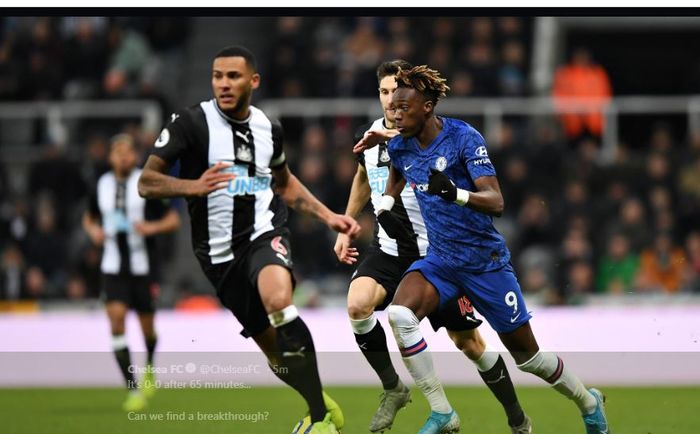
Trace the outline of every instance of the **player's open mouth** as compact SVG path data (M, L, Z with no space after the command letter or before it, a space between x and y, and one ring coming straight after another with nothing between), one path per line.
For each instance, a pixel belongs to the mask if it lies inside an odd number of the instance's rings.
M221 103L229 103L233 102L234 98L232 95L221 95L219 98Z

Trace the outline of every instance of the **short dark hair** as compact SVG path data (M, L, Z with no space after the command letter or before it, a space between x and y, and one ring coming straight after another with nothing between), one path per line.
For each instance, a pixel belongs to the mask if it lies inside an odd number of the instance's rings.
M409 70L413 68L412 64L404 60L400 59L396 59L391 61L387 61L380 64L376 71L378 81L381 81L384 77L396 75L400 70Z
M257 70L257 63L256 59L254 55L251 51L246 48L242 46L228 46L223 48L215 55L214 59L224 57L243 57L246 61L246 62L254 71Z

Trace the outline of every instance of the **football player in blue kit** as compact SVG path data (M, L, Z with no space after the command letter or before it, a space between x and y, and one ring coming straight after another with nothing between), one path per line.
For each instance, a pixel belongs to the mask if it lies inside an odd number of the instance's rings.
M549 383L555 390L573 401L582 413L587 434L610 434L604 410L604 397L599 390L586 388L556 354L540 351L529 323L530 317L510 260L510 253L501 234L493 227L492 217L502 215L504 203L494 168L488 156L485 141L478 131L464 121L436 116L434 110L439 99L444 97L449 88L440 73L423 65L397 73L397 89L392 98L398 135L389 141L388 150L391 160L390 174L380 212L389 212L407 181L415 193L428 233L429 247L427 256L413 263L404 274L392 303L387 309L390 323L407 368L431 405L431 414L419 433L451 433L459 429L459 418L451 407L433 369L432 359L419 327L420 321L447 301L461 294L465 294L498 334L520 370L534 374Z

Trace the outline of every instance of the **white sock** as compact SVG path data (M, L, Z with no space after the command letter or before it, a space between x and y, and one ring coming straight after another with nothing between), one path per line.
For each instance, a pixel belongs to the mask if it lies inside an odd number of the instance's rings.
M419 329L419 321L413 312L404 306L390 305L387 310L390 323L398 345L401 351L404 363L414 380L425 396L429 403L432 411L445 414L453 411L451 407L440 382L435 373L430 353L427 349L427 345Z
M112 347L114 351L118 351L124 349L128 347L127 343L127 339L124 333L120 335L112 335Z
M526 362L517 367L523 371L534 374L551 384L554 389L574 402L579 408L582 414L589 414L593 412L597 406L597 402L595 398L585 387L578 377L568 370L561 359L553 353L547 353L539 352Z
M350 320L352 329L355 334L359 335L363 335L369 333L376 326L377 320L376 316L373 312L370 316L364 319L356 320L351 318Z
M472 361L480 372L484 372L488 371L495 366L497 362L499 357L499 353L486 346L485 351L478 360L474 360Z

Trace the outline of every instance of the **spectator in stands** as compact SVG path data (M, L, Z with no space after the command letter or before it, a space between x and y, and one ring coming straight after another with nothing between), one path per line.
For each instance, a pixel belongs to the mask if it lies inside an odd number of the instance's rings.
M377 33L379 23L375 18L364 17L357 19L355 28L343 43L344 58L342 61L351 74L351 84L352 94L356 96L366 96L375 95L377 91L376 84L375 68L384 58L386 46L385 42Z
M489 17L474 17L467 28L470 30L470 41L473 42L491 44L494 40L494 25L493 20Z
M498 94L498 66L496 62L494 50L491 44L484 40L478 40L470 45L466 50L464 59L466 68L469 72L473 81L473 90L472 94L476 96L486 96Z
M87 291L86 284L83 278L78 274L71 274L68 278L65 287L65 298L72 301L82 300L87 298Z
M56 210L55 205L49 197L41 195L37 201L34 226L27 236L24 245L24 252L27 263L38 268L42 275L42 280L46 281L46 291L53 294L63 289L66 277L65 272L67 264L67 240L63 232L59 230L56 220Z
M530 246L536 245L555 246L556 236L552 230L549 205L544 196L537 193L531 193L526 196L518 216L519 235L517 245L517 251L521 251Z
M106 30L106 20L102 17L72 17L64 19L64 31L67 35L67 39L64 44L64 53L63 64L65 68L66 82L63 91L63 96L68 99L95 99L101 92L100 84L107 68L109 54Z
M44 154L41 159L33 163L29 171L29 192L34 198L41 193L50 193L56 203L61 204L56 217L60 229L67 229L69 222L73 221L72 217L78 213L75 207L87 192L87 188L76 163L67 157L65 146L49 146L44 149Z
M460 70L454 74L453 78L451 81L451 95L458 97L464 97L472 95L474 91L473 82L472 76L466 71Z
M584 230L576 227L570 227L564 237L560 248L557 272L557 283L559 288L561 288L561 295L564 299L568 299L573 296L578 296L594 292L593 291L594 274L591 265L593 257L593 250ZM589 275L587 279L583 278L581 264L585 264ZM574 270L575 266L579 268Z
M516 17L500 17L496 19L496 23L499 37L504 40L523 39L523 23L522 18Z
M574 50L570 63L559 67L555 72L553 88L553 95L557 103L565 103L576 98L586 98L587 102L594 105L603 104L610 100L612 93L612 87L607 73L603 67L594 63L590 52L586 48L580 47ZM600 141L604 126L604 119L601 111L593 109L583 113L562 113L560 117L567 137L573 144L583 137L592 137Z
M109 39L112 52L108 70L103 80L103 87L107 96L132 98L155 94L155 84L158 72L158 65L152 61L152 51L146 36L127 26L123 27L121 23L114 23L110 29Z
M498 84L500 96L525 96L527 87L525 68L525 53L523 45L519 40L511 40L506 42L501 51L501 64L498 74Z
M46 17L34 19L29 35L20 35L17 41L16 52L24 62L24 69L22 76L21 95L23 99L42 100L51 100L59 98L62 92L63 78L62 46L53 19Z
M509 204L505 211L508 216L515 216L521 208L527 193L532 190L529 181L529 166L523 156L516 154L512 154L505 160L505 166L503 171L504 177L502 188L502 193L505 201Z
M685 243L686 247L687 260L688 264L685 278L684 289L689 292L698 293L700 292L700 232L696 231L692 231L688 236Z
M571 264L567 270L567 274L566 283L564 287L564 298L570 303L575 304L579 303L581 298L594 292L594 270L588 261L579 260Z
M637 197L631 197L624 200L621 206L618 219L609 224L607 232L601 233L604 235L614 233L620 233L624 235L629 244L630 250L637 254L650 245L652 238L651 228L645 217L645 212L643 204Z
M13 244L9 244L3 248L0 266L0 300L19 300L29 298L29 296L26 285L26 265L21 251L17 245Z
M697 229L700 218L700 152L694 159L688 161L681 167L677 179L678 197L676 212L681 223L682 229L685 232Z
M658 233L654 240L653 246L646 249L642 252L640 259L640 267L637 286L640 291L657 291L671 294L679 291L681 287L684 275L686 271L686 260L683 249L674 245L671 235L667 233Z
M18 97L21 89L22 77L22 70L20 62L14 54L14 49L16 36L14 32L8 29L2 34L0 34L0 100L12 100Z
M607 253L602 259L599 264L596 280L596 286L597 292L612 294L620 294L631 291L634 287L635 281L639 267L639 256L630 251L629 242L626 236L620 232L609 237Z

